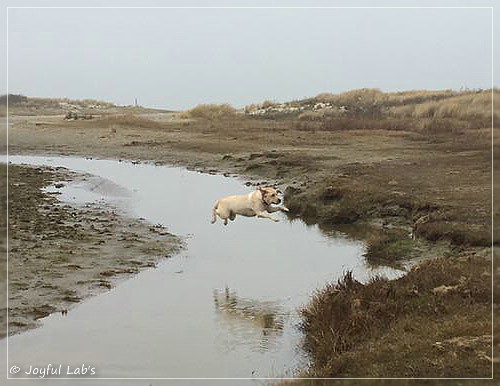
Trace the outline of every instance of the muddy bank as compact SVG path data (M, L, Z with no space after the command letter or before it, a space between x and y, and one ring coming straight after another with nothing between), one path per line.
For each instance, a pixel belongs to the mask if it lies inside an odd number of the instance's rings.
M58 182L65 183L86 178L62 168L49 168L9 165L9 335L37 326L37 320L55 312L66 312L75 304L90 296L110 289L120 280L147 268L155 266L158 261L177 252L181 245L181 240L167 232L163 227L151 225L137 219L127 218L110 206L100 202L78 206L71 206L57 201L57 190L51 194L40 189ZM5 192L6 176L6 165L1 165L2 192ZM2 287L5 288L5 273L2 277ZM4 326L6 319L0 320Z

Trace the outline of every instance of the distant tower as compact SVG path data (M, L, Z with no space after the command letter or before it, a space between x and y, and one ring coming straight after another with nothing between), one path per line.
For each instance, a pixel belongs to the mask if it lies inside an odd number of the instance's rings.
M136 97L134 103L135 107L137 107L138 106L137 99Z

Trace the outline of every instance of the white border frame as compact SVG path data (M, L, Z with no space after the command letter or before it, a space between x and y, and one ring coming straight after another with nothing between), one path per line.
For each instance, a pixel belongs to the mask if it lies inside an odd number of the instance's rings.
M6 367L6 380L39 380L39 378L29 377L10 377L9 360L9 259L9 139L9 9L490 9L491 13L491 142L491 359L491 377L467 378L454 377L450 378L432 377L428 378L422 377L415 378L401 377L378 378L364 377L336 378L338 377L317 378L295 377L253 377L223 378L213 377L209 378L195 377L165 377L155 378L133 377L126 378L104 377L45 377L44 379L74 380L78 379L95 380L355 380L381 379L402 380L414 379L420 380L494 380L494 278L494 179L494 7L476 6L424 6L420 7L414 6L327 6L229 6L125 6L73 6L35 6L31 7L25 6L6 6L6 66L7 104L6 108L7 172L7 185L6 189L7 197L6 209L7 213L6 231L7 265L6 273L7 281L7 320L6 349L7 354Z

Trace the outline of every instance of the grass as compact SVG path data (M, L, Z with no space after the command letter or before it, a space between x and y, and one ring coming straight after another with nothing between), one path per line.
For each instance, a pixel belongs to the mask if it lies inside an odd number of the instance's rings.
M344 182L339 178L331 177L318 183L314 183L302 188L288 188L285 192L285 200L291 215L303 218L306 222L315 223L325 227L350 224L376 217L383 217L388 208L398 204L398 213L404 217L408 217L410 212L408 207L414 204L405 201L397 204L388 197L383 197L381 193L373 191L368 192L367 188L359 185L351 186L351 181Z
M438 100L432 100L421 103L395 107L391 108L389 114L400 117L408 117L420 119L423 118L453 118L463 120L482 120L486 122L491 122L491 91L489 91L460 95ZM500 107L496 106L494 119L500 118ZM494 93L499 94L497 90Z
M396 265L402 260L407 260L414 256L414 252L415 242L409 238L408 233L400 229L384 229L374 235L367 240L367 248L364 255L366 260L371 263L377 264Z
M432 133L461 133L465 130L474 129L479 129L491 126L492 109L491 98L491 90L466 91L458 92L449 90L437 91L413 91L397 93L384 93L377 89L361 89L338 94L323 93L315 97L292 103L301 105L304 109L299 115L295 127L300 130L317 131L357 130L361 129L414 131ZM497 104L493 112L494 120L498 122L500 117L500 105ZM494 93L499 97L500 91L494 88Z
M444 239L450 240L453 244L465 246L486 247L491 246L491 235L488 229L470 224L459 223L448 221L433 221L419 226L417 235L431 241L440 241ZM494 239L495 244L499 242Z
M450 260L445 258L427 261L412 270L404 277L395 281L391 281L377 277L365 284L356 281L349 271L336 284L330 284L315 294L310 302L302 311L305 346L312 358L311 366L306 372L306 376L319 377L433 377L469 377L490 376L491 365L487 357L491 351L491 289L490 262L482 257L461 257ZM435 290L444 286L450 289L446 292ZM464 307L473 312L463 313Z
M103 108L116 107L113 103L95 99L89 99L75 100L67 98L52 98L30 97L14 94L9 94L8 98L9 102L9 107L13 106L24 105L25 108L36 107L34 108L53 107L59 107L63 104L86 107L84 106L98 106ZM7 102L7 95L0 95L0 105L6 106Z
M399 226L405 231L398 236L405 242L398 246L393 244L398 237L394 235L386 235L376 241L377 247L373 246L376 252L373 256L380 255L379 247L392 245L404 251L408 247L407 236L420 218L427 217L428 221L417 225L415 232L417 237L431 242L446 241L458 246L477 247L491 246L490 204L488 195L483 195L481 200L474 191L474 183L464 174L460 176L445 172L451 168L463 168L458 162L468 163L477 161L463 159L446 165L444 161L430 169L426 161L409 168L405 165L386 163L376 165L376 173L372 165L351 164L342 168L342 174L335 176L331 175L308 183L302 186L290 187L285 191L285 202L292 216L300 217L310 224L317 223L320 227L327 228L358 222L369 222L376 219ZM437 185L440 192L446 192L448 196L445 202L435 195ZM497 235L493 243L499 243ZM401 182L393 181L396 176ZM461 186L460 190L456 191L456 186ZM391 253L391 246L386 253Z
M140 115L130 114L109 114L111 115L106 115L101 118L95 119L95 122L87 124L93 126L97 124L99 127L108 128L118 127L137 128L156 129L160 129L164 127L162 123L145 117Z
M58 115L65 114L69 111L77 111L81 113L92 113L104 111L104 110L118 107L112 103L94 99L73 100L68 98L52 98L28 97L23 95L9 94L8 98L9 108L9 114L14 115L34 116L41 115ZM0 95L0 107L7 108L7 95Z
M365 106L372 105L387 107L413 105L435 101L440 101L452 98L466 96L472 96L485 93L490 93L489 91L477 90L456 91L452 90L414 90L399 92L383 92L379 89L367 88L362 88L345 92L338 94L326 93L322 93L313 98L306 99L298 102L303 104L320 103L326 103L336 105L350 106L357 105Z
M232 106L228 104L201 104L193 108L182 113L181 117L185 119L189 119L191 118L195 119L214 120L231 118L236 114L236 110Z
M9 101L9 106L17 105L19 104L26 103L28 102L28 98L26 96L18 94L8 94L8 99L6 94L0 96L0 106L6 106L7 104L7 98Z
M394 116L388 115L368 117L370 116L361 117L356 114L353 116L337 116L335 112L321 112L307 112L303 113L299 116L299 120L295 123L295 127L300 130L311 131L371 130L387 130L410 131L439 134L439 133L462 134L465 130L476 129L480 129L491 126L491 110L489 118L453 118L436 116L419 118L408 116Z
M255 103L247 105L244 108L245 113L250 113L256 111L256 110L265 109L271 108L277 105L277 102L270 100L266 100L261 103Z

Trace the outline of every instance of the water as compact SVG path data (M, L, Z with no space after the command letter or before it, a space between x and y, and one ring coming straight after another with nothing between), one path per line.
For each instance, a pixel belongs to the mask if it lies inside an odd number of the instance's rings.
M141 217L154 224L162 224L175 234L185 238L187 248L172 258L163 261L157 268L144 271L104 294L89 299L74 308L65 316L54 314L44 319L42 327L8 338L8 368L14 365L21 367L20 377L31 366L62 365L62 373L82 365L95 367L96 377L109 378L260 378L293 376L298 368L307 364L307 357L300 347L302 337L297 327L299 321L297 308L306 303L315 289L323 287L326 282L338 279L345 271L352 270L356 278L363 281L375 274L384 274L394 278L402 273L385 267L375 271L364 264L362 243L341 237L327 238L314 226L307 226L299 221L289 222L283 214L272 214L280 217L280 224L263 219L238 217L226 227L219 221L210 225L211 209L216 199L226 195L247 193L251 190L239 179L203 174L179 168L105 160L90 160L81 158L9 156L10 162L64 167L93 175L84 182L69 183L59 190L61 200L77 205L87 202L104 201L135 217ZM72 380L71 384L89 384L88 380ZM121 380L106 380L109 384L124 384ZM6 351L2 348L0 360L6 361ZM247 380L237 384L252 384L257 380ZM58 383L46 379L44 384ZM151 382L136 383L132 384L155 384ZM0 373L7 370L1 366Z

